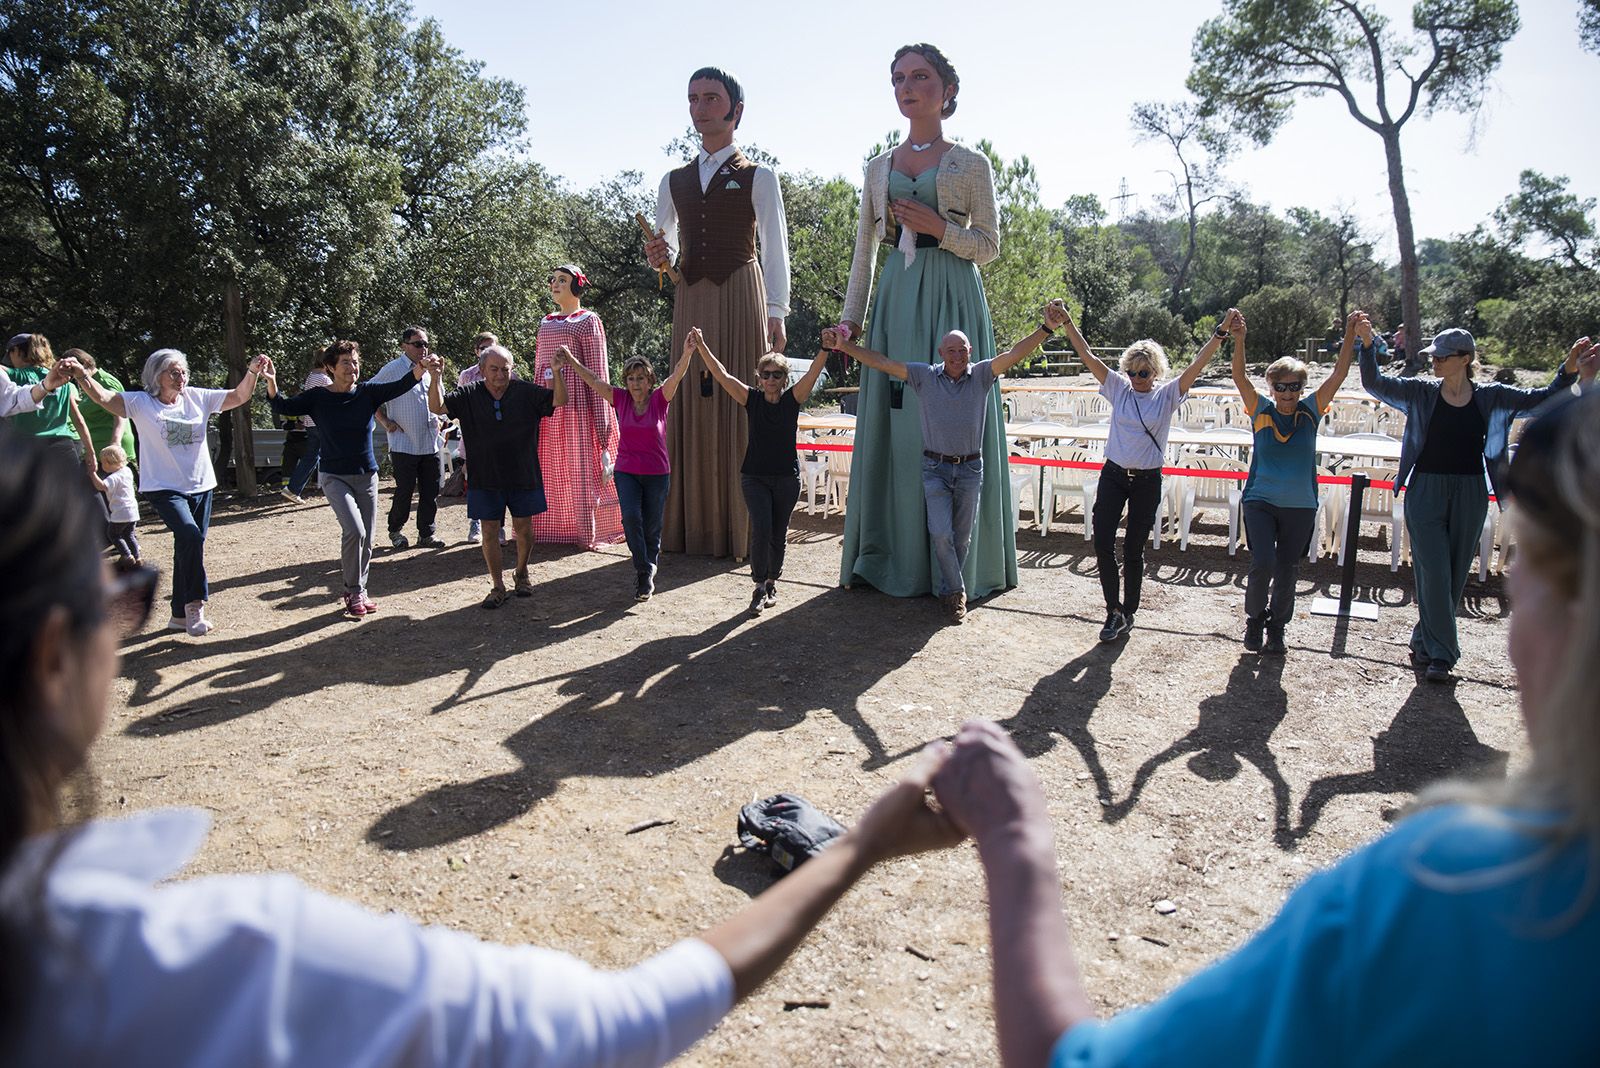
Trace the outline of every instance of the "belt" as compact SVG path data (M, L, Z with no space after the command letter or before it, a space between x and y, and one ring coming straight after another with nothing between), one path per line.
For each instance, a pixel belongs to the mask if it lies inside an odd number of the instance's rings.
M915 245L919 248L939 247L941 240L933 235L917 232L915 236ZM887 234L881 243L893 248L898 246L898 237L890 238Z
M924 450L923 455L927 458L937 462L957 464L970 462L981 457L981 452L965 455L944 454L929 450Z

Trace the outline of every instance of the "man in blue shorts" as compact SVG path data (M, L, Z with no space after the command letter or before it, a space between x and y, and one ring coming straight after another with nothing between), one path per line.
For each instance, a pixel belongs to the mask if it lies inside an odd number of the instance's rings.
M566 385L561 375L552 377L553 389L512 377L512 355L498 343L483 350L480 359L483 378L443 395L439 372L428 374L429 410L458 420L467 452L472 456L472 472L467 495L468 518L482 523L482 549L493 587L481 606L487 609L499 608L509 597L503 583L500 531L509 509L518 553L513 588L519 598L533 595L527 569L532 544L531 517L547 509L538 457L539 421L567 402Z

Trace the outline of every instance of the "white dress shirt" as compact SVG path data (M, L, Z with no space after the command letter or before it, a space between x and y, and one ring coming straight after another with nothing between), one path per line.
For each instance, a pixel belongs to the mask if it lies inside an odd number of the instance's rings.
M0 368L0 419L37 410L38 405L33 399L31 386L19 386L12 382L4 368Z
M767 300L768 317L785 318L789 311L790 281L786 223L780 185L774 172L766 166L757 165L752 183L752 201L756 217L758 250ZM660 181L656 214L656 229L664 235L674 261L679 250L677 213L670 189L671 171ZM737 145L731 144L715 153L708 154L702 150L698 155L700 183L703 194L718 170L736 151Z
M426 375L406 393L385 403L381 409L400 429L387 433L388 449L391 453L425 456L438 453L442 445L441 429L443 421L428 409ZM370 380L374 384L392 382L413 373L413 362L403 353L383 366Z
M601 972L564 953L486 943L446 928L424 928L397 914L377 915L282 875L229 875L168 882L204 843L210 819L198 810L168 809L91 823L67 835L67 845L49 869L42 902L32 901L38 872L61 842L61 834L27 841L0 881L0 908L32 938L31 998L8 1066L347 1066L655 1066L671 1060L709 1031L732 1005L732 975L721 956L700 940L687 939L625 972Z

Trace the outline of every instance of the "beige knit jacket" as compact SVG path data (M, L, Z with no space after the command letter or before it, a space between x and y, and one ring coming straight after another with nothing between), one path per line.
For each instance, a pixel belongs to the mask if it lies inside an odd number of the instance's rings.
M997 212L992 168L986 155L953 143L941 160L935 182L940 214L949 224L938 247L982 266L999 256ZM888 189L892 150L874 157L866 164L857 236L842 319L862 326L872 286L878 243L883 242L890 219Z

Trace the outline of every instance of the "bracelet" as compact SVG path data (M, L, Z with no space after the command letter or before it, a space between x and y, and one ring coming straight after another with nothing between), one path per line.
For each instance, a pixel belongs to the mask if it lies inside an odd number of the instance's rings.
M1049 326L1046 322L1041 322L1039 325L1038 330L1043 331L1047 337L1053 336L1055 330Z
M1213 335L1214 339L1221 340L1226 338L1230 335L1226 329L1218 328Z

